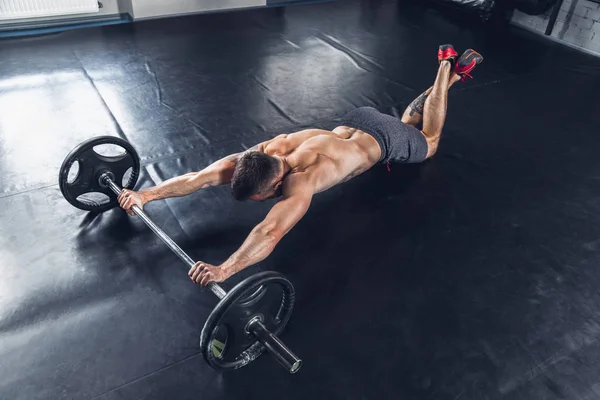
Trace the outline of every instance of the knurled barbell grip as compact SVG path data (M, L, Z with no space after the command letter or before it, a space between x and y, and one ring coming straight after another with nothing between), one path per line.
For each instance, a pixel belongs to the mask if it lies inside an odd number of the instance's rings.
M151 220L141 208L136 205L133 205L132 210L136 215L140 217L145 224L191 269L195 265L195 261L184 252L168 235ZM100 179L106 185L117 195L121 194L122 189L107 175L103 175ZM221 286L214 282L211 282L206 286L221 300L227 293Z

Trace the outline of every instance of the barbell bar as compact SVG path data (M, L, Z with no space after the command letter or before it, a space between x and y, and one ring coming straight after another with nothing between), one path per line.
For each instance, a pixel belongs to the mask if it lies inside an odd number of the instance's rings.
M298 372L302 364L302 360L295 355L277 336L269 331L259 318L254 318L248 324L246 328L285 369L292 374ZM190 269L195 265L195 261L176 244L161 228L156 225L140 207L133 205L132 210ZM107 187L118 196L121 192L122 188L114 182L114 176L109 172L105 172L100 175L99 182L101 186ZM219 299L222 299L228 294L221 286L214 282L210 282L207 286Z

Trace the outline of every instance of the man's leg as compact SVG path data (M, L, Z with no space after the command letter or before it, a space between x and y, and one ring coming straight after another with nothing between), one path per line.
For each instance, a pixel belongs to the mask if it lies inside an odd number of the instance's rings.
M425 102L433 89L433 86L432 86L415 99L406 109L402 117L402 122L415 127L422 122ZM453 73L450 75L448 88L461 79L459 75Z
M451 64L444 60L440 65L435 83L425 101L423 109L423 127L422 132L425 136L429 145L428 158L436 152L442 130L446 117L448 88L450 87L450 79L453 74ZM453 83L461 77L452 77Z
M470 78L472 70L483 61L483 57L477 52L472 49L467 49L455 62L454 70L450 75L448 88L461 79ZM425 108L425 103L434 87L431 87L411 103L404 113L402 118L402 122L416 127L422 121ZM438 54L438 59L440 62L453 59L456 53L451 45L441 45Z

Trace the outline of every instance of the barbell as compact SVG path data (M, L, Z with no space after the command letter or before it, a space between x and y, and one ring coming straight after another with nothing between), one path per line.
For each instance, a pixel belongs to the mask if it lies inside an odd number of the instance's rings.
M250 276L235 286L228 292L215 282L208 283L208 287L220 300L209 316L201 332L200 339L201 352L209 365L218 370L231 370L241 368L257 358L266 350L290 373L297 373L303 362L277 338L289 321L295 300L295 293L292 283L281 274L270 271L263 271ZM131 144L120 138L109 136L101 136L84 141L69 153L61 166L59 176L59 187L66 200L79 209L95 212L103 212L118 205L117 197L123 189L134 189L140 172L140 160L138 154ZM140 207L133 205L132 210L190 269L195 263L190 257L159 227L154 223Z

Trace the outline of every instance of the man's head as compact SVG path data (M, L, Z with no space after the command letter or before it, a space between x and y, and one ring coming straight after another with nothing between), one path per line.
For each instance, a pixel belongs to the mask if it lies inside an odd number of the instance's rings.
M283 171L281 159L257 151L253 151L244 154L238 161L235 168L231 183L232 193L237 200L244 200L251 199L260 201L280 196L282 187L283 177Z

